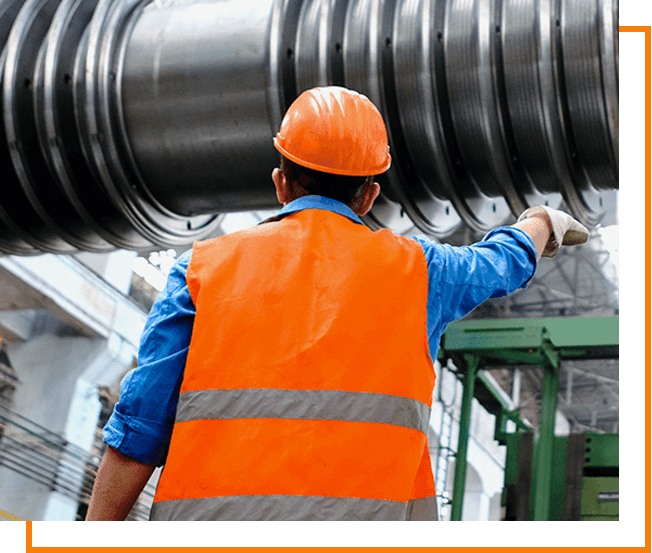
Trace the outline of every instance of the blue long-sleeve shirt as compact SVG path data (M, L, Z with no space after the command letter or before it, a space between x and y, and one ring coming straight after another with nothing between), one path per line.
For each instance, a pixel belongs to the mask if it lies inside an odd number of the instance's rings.
M180 256L169 274L166 285L157 298L151 310L141 338L138 367L127 374L121 384L120 399L102 433L106 443L138 461L159 466L164 464L171 435L194 322L195 309L186 282L186 271L193 251L189 251ZM479 242L470 246L456 247L436 243L423 236L413 237L423 249L428 268L429 288L427 304L427 326L431 357L436 358L441 337L448 323L460 319L489 298L505 296L526 285L535 272L537 255L534 243L526 233L515 227L501 227L490 232ZM305 209L325 209L346 217L359 224L363 224L354 212L343 203L321 196L306 196L293 201L268 220L277 220L291 213Z

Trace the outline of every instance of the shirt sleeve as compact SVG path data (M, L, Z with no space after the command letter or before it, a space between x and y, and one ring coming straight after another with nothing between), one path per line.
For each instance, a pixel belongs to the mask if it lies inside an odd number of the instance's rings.
M166 285L155 301L146 322L141 339L138 357L138 367L126 374L121 383L120 398L103 430L104 441L126 455L142 463L160 466L164 464L172 432L184 369L191 339L195 310L186 282L186 272L192 249L181 255L169 273Z
M413 237L423 248L427 264L429 281L428 306L428 332L431 354L434 360L437 353L441 337L448 323L462 318L489 298L506 296L521 287L525 287L534 274L536 268L537 254L534 243L528 234L516 227L501 227L490 232L479 242L469 246L456 247L445 244L438 244L423 236Z

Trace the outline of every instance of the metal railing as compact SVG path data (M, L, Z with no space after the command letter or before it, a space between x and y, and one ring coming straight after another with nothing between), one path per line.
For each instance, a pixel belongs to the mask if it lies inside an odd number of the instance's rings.
M65 438L26 418L0 405L0 467L4 467L23 477L43 485L45 489L75 500L82 506L88 504L101 457L68 442ZM147 520L154 494L154 487L148 484L126 520Z

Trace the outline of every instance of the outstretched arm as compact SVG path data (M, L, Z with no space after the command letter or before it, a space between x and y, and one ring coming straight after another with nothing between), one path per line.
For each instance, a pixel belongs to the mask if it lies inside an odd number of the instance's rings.
M551 227L543 218L530 218L518 222L513 225L528 234L534 243L537 253L537 260L541 257L551 234Z
M469 246L454 247L447 244L437 244L424 237L414 237L423 247L427 263L430 286L428 300L430 323L429 332L433 339L433 343L437 343L447 323L460 319L489 298L503 297L526 285L533 275L538 257L543 256L552 257L558 252L559 246L583 243L588 239L588 230L566 213L546 207L538 206L525 211L513 227L501 227L490 232L481 241Z
M121 453L109 445L100 465L92 493L86 518L87 521L106 521L111 520L118 521L125 520L134 504L154 471L155 466L141 463Z

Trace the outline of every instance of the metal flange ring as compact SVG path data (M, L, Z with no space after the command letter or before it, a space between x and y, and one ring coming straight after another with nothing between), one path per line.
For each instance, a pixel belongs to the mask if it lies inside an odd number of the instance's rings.
M443 237L452 233L460 224L459 218L446 200L436 196L425 186L413 166L405 147L404 130L399 119L398 104L400 100L396 91L399 76L395 77L394 18L395 1L391 0L380 2L369 0L353 0L348 6L346 17L344 40L344 76L346 85L366 95L378 106L386 121L392 159L392 167L378 178L390 201L398 202L405 212L420 230L432 236Z
M67 197L84 223L100 237L94 251L109 251L116 248L142 249L153 245L135 232L129 223L111 201L108 195L88 166L82 148L75 120L73 80L85 78L75 68L75 62L83 41L84 32L94 12L98 0L63 0L59 5L42 48L41 62L35 74L35 112L41 147L51 171L56 177Z
M158 204L154 204L130 156L120 105L120 92L124 54L129 35L144 4L138 0L124 0L120 2L109 0L100 0L88 28L88 46L85 58L85 79L83 90L78 91L84 102L79 112L88 155L100 180L114 203L139 233L153 244L173 247L187 244L217 229L221 215L186 217L172 213Z

